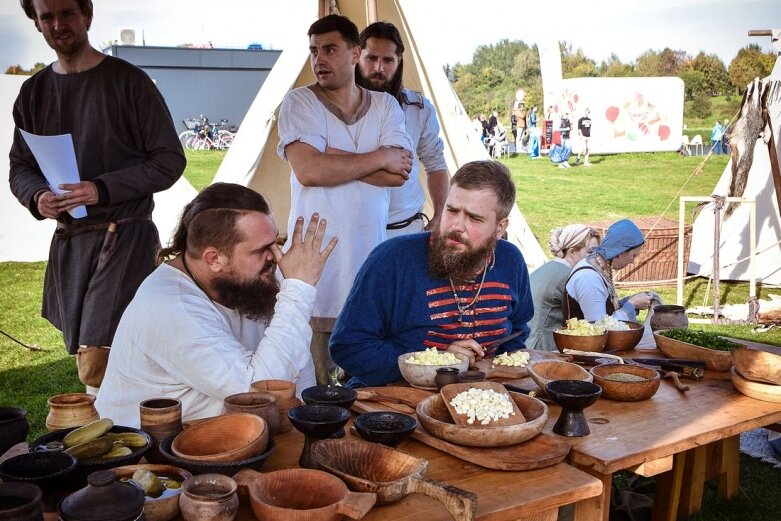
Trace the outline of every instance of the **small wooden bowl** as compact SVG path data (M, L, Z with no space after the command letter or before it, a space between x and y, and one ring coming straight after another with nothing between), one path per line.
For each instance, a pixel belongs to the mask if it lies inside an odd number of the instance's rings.
M739 348L732 351L732 355L735 367L743 378L753 381L770 384L781 385L781 356L770 352L746 348Z
M482 447L493 447L514 445L528 440L538 435L544 427L548 418L548 407L538 399L518 393L510 392L510 396L515 402L527 421L518 425L504 426L485 426L477 424L468 426L460 426L455 424L442 396L438 394L433 395L421 401L416 408L418 420L427 431L436 437L460 445Z
M243 460L230 462L207 462L191 460L178 457L171 452L171 445L175 436L172 436L162 441L160 445L160 454L171 464L188 471L194 475L208 474L212 473L221 474L232 476L243 469L252 469L259 470L268 458L274 452L275 444L273 438L270 438L266 449L261 453Z
M722 351L710 349L674 339L662 335L663 331L654 331L654 336L658 349L668 357L702 361L705 362L706 369L717 371L728 371L734 362L731 351Z
M644 328L643 324L631 321L620 321L628 325L630 330L607 330L608 336L605 346L605 350L612 350L621 351L633 349L639 343L643 336Z
M295 398L296 387L294 382L283 380L260 380L251 384L251 390L257 392L264 392L272 394L277 398L277 402L287 402Z
M181 489L166 489L159 498L145 497L144 510L144 514L146 521L169 521L179 515L180 511L179 504L179 497ZM135 472L140 469L145 469L153 473L159 477L166 477L177 480L181 483L193 476L191 473L183 469L171 465L145 464L118 467L111 469L117 477L117 479L130 479Z
M564 349L569 349L590 352L600 352L604 350L608 336L608 332L598 335L573 335L561 333L558 330L553 332L555 345L560 352L564 352Z
M627 402L648 400L658 391L661 381L659 373L655 370L635 365L621 364L604 364L592 367L590 371L594 378L594 382L602 388L602 396L611 400ZM629 374L644 378L640 381L616 381L606 377L618 373Z
M573 364L568 362L551 360L540 360L542 361L533 362L528 365L529 374L544 394L546 385L552 381L565 380L578 380L592 382L593 378L591 374L579 365Z
M268 444L269 431L265 420L253 414L237 413L206 419L190 426L174 438L171 448L174 455L188 460L206 462L232 462L246 459L263 452Z
M441 365L433 365L415 364L407 363L406 360L416 354L416 352L410 352L398 356L398 365L403 378L414 387L430 390L437 390L435 379L438 369L445 367L451 367L456 368L461 372L467 370L469 365L469 358L462 354L454 353L457 358L461 360L459 364Z
M757 400L777 403L781 403L781 386L753 381L744 378L733 366L730 370L730 378L736 390L742 394Z

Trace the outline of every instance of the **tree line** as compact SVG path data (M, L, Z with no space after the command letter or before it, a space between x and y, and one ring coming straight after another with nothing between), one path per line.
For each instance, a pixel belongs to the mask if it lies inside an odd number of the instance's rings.
M634 62L623 63L615 53L600 63L586 56L580 48L574 50L569 42L560 42L563 78L590 77L621 77L678 76L684 81L685 98L692 101L691 108L693 115L704 118L711 114L710 101L711 96L741 94L752 79L769 75L775 63L775 54L771 52L764 53L759 45L751 44L739 50L727 67L717 55L700 52L694 57L684 51L667 48L660 51L650 49L639 56ZM527 107L533 105L543 106L543 95L538 48L521 41L504 39L497 43L477 46L470 63L446 65L444 69L468 114L489 113L496 109L502 114L509 113L517 88L525 89Z

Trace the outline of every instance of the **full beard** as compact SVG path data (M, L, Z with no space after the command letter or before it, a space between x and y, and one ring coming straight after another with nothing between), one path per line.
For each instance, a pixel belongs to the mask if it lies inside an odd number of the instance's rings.
M258 321L268 326L273 316L276 302L276 297L280 290L279 281L273 276L273 270L270 280L264 279L262 275L250 280L238 280L230 276L219 276L213 280L213 287L219 296L219 302L226 307L234 309L247 318Z
M487 260L494 250L496 245L497 239L493 236L482 246L475 248L470 242L466 242L458 233L452 233L443 235L436 229L432 234L432 241L429 248L428 263L429 273L436 278L449 278L463 280L471 280L484 268ZM463 242L467 247L467 251L460 251L447 244L447 238Z

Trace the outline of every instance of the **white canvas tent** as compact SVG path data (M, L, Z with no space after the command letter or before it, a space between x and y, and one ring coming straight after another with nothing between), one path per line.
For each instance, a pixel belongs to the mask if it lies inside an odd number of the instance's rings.
M277 156L278 135L276 121L279 106L285 94L291 89L307 85L315 81L308 61L308 41L306 34L308 26L318 18L314 11L310 20L299 21L298 31L302 37L283 51L252 104L228 153L220 166L214 181L239 183L252 188L268 199L279 223L286 224L290 210L290 166ZM392 22L401 33L406 48L403 84L422 93L435 105L445 147L445 157L451 174L466 162L490 158L473 129L469 118L439 64L431 61L425 50L421 49L413 36L418 31L425 30L425 24L433 21L410 20L405 14L399 0L376 0L376 19ZM520 248L530 269L537 267L548 259L516 206L510 216L509 239ZM341 14L350 18L361 29L375 20L371 3L364 0L341 0L337 3ZM430 200L426 212L431 215Z
M12 145L14 126L12 115L12 108L22 83L29 76L0 75L0 118L4 122L0 126L0 151L2 151L5 176L0 192L0 262L11 261L19 261L28 262L46 260L55 225L54 221L50 220L37 221L17 200L10 191L7 179L9 168L8 152ZM196 190L183 177L171 188L154 196L156 206L153 213L153 219L158 229L162 242L166 243L173 231L183 207L196 196Z
M743 197L756 197L757 221L757 235L756 280L771 285L781 285L781 219L773 181L768 147L761 138L755 144L753 160L748 177L748 181ZM749 206L743 203L722 225L720 240L720 280L749 280L749 251L750 247ZM688 272L707 277L712 273L714 228L714 217L710 205L704 208L693 224ZM781 59L777 59L773 73L765 80L770 82L770 93L767 104L777 153L781 157ZM732 163L730 159L713 193L719 195L726 195L730 184Z

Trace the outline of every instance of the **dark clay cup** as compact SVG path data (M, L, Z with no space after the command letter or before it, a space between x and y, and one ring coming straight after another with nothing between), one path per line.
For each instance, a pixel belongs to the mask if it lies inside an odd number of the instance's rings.
M586 419L583 410L596 402L602 391L601 387L593 383L579 380L559 380L550 382L546 386L546 392L554 401L562 407L561 415L552 429L554 433L570 437L577 437L589 435L590 430Z
M25 409L12 407L0 407L0 455L4 454L12 447L17 444L25 441L29 430L29 424L27 418L27 412Z
M435 382L437 389L441 390L442 387L446 385L459 382L459 369L455 367L443 367L436 370Z
M35 485L27 483L0 483L0 519L7 521L43 521L43 515L41 506L42 492L40 488Z
M402 413L381 411L383 412L372 412L359 415L354 421L354 425L357 431L362 437L368 441L378 443L389 446L396 446L410 436L417 426L417 421L414 417Z
M475 370L471 370L460 373L459 378L459 382L463 383L482 382L486 380L486 376L485 372Z

